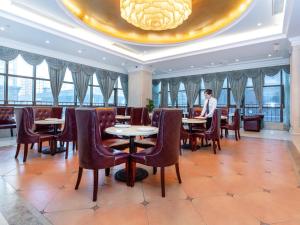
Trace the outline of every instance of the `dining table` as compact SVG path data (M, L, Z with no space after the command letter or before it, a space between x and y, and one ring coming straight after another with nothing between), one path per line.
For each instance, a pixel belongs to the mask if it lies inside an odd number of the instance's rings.
M129 150L130 154L136 153L137 152L137 148L135 142L136 137L140 137L154 135L158 133L158 129L157 127L147 126L137 126L125 124L116 124L115 126L106 128L105 132L112 135L121 136L121 137L129 139ZM148 172L145 169L137 167L136 169L135 176L135 181L140 181L144 179L148 176ZM127 174L124 168L120 170L115 173L115 179L119 181L126 182L127 182Z
M47 118L43 120L38 120L34 121L34 124L37 125L52 125L53 127L53 133L54 135L58 135L59 132L58 131L59 126L63 125L65 122L65 120L64 119L52 118ZM50 148L51 147L45 147L42 149L42 153L45 154L51 154L53 155L57 153L61 153L66 151L66 149L62 146L57 147L57 142L58 141L54 140L55 141L54 145L55 147L52 152Z
M194 133L193 132L192 125L195 124L206 124L206 119L203 117L199 118L182 118L182 122L183 124L187 124L189 129L188 129L190 134ZM190 139L188 144L184 144L181 146L185 149L192 149L191 141Z

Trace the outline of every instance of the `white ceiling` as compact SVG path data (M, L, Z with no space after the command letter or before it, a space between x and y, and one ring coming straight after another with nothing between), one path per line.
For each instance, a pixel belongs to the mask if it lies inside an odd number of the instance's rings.
M177 76L181 74L191 74L223 67L232 67L259 61L262 62L283 60L289 57L290 44L288 40L289 37L300 36L300 14L300 0L286 0L286 6L284 12L276 16L272 16L272 0L257 0L245 16L228 28L212 36L195 41L172 46L150 46L131 44L105 36L90 29L69 15L61 6L59 0L11 0L12 4L0 4L0 26L5 27L5 31L0 31L0 45L11 47L16 47L42 54L59 57L70 60L122 72L139 65L145 65L152 68L155 72L155 77L162 76ZM274 44L279 44L280 50L274 51ZM46 40L50 40L50 44L45 44ZM10 0L0 0L5 3ZM261 22L261 26L256 25ZM82 53L77 52L82 49Z

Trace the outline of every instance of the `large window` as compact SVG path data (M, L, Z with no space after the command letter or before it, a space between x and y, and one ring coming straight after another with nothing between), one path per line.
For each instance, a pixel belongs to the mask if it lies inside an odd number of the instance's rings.
M123 90L121 83L121 81L120 77L119 77L116 84L116 91L115 89L116 93L115 91L116 98L116 102L118 106L125 106L126 104L126 102Z
M67 68L62 86L59 96L59 104L62 105L74 105L75 99L75 91L73 82L72 75L71 71Z
M181 81L178 93L178 107L184 110L185 112L187 109L187 97L184 84Z
M36 67L36 98L35 100L37 105L52 105L53 103L53 99L51 90L50 79L49 75L48 66L45 60L41 63L41 64Z
M91 88L92 86L93 95L93 99L92 104L96 106L102 106L104 105L104 101L103 97L99 84L97 80L96 74L94 74L93 77L92 85Z

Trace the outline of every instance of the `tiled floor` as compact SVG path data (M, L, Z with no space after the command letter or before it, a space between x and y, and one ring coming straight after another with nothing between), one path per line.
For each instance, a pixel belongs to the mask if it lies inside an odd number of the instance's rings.
M300 192L299 179L289 152L295 147L288 141L242 137L242 141L236 142L232 137L221 141L222 151L215 156L209 148L204 148L195 152L185 151L180 160L180 166L183 183L179 185L176 179L175 168L171 167L166 170L166 199L161 198L159 173L155 176L150 173L153 169L149 168L150 176L141 183L136 183L135 188L127 187L124 183L116 182L112 175L106 178L102 170L99 182L98 202L92 202L92 174L89 170L84 172L79 190L74 190L78 166L78 160L77 153L71 153L69 159L65 161L63 153L53 156L38 154L36 150L31 151L26 165L21 162L23 152L19 155L19 160L14 160L15 146L5 147L0 147L0 172L1 178L6 184L6 188L16 193L26 201L34 206L46 218L53 224L81 225L136 225L258 225L274 224L279 225L300 225ZM120 166L113 169L113 173L119 170Z

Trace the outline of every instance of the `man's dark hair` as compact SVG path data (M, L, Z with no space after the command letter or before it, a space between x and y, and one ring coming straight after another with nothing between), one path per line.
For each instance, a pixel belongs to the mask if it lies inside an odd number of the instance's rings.
M204 93L209 94L207 95L212 95L212 90L210 89L206 89Z

